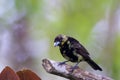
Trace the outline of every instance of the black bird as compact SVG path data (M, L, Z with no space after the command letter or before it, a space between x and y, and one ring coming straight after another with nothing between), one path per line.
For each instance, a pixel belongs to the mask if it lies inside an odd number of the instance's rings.
M78 43L80 42L75 39L71 37L65 35L61 35L61 34L57 36L54 41L54 46L59 46L60 51L62 55L67 61L65 61L59 64L64 64L64 63L69 61L78 63L73 67L73 71L75 67L82 61L86 61L94 70L98 70L102 71L102 69L90 58L89 53L80 43Z

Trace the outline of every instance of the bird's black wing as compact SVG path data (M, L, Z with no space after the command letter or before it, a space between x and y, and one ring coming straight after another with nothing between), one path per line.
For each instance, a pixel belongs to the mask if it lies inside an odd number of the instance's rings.
M83 44L78 43L80 42L73 38L70 38L71 46L76 52L77 53L84 57L85 58L89 58L89 54L87 50L81 45Z
M75 55L77 55L79 57L80 54L84 58L82 60L85 60L93 69L102 71L102 68L101 67L99 67L99 65L96 64L89 56L89 54L87 50L80 44L79 41L77 41L77 40L71 37L69 38L69 41L70 41L71 45L70 45L74 52L75 51ZM79 55L76 54L79 54ZM80 61L81 61L81 60Z

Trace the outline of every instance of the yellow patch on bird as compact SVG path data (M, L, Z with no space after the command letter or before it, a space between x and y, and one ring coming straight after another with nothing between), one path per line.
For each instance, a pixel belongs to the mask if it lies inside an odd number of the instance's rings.
M65 42L63 41L61 42L62 46Z
M74 50L73 54L78 57L78 61L80 61L84 58L78 53L77 54Z
M70 50L71 46L70 41L67 41L67 43Z
M64 40L65 41L69 38L65 35L62 36Z
M65 35L62 36L63 40L61 41L66 42L68 39L69 38Z
M63 45L68 39L69 38L65 35L62 35L62 40L61 45Z
M67 44L70 44L70 41L67 41Z
M65 56L67 55L63 53L63 55L62 53L63 57L67 60L69 60L71 59L67 56Z
M66 53L65 49L63 52L64 53Z

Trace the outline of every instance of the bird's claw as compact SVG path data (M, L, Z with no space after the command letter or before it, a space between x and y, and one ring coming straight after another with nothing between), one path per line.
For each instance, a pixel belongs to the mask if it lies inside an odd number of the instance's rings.
M58 66L60 66L66 63L64 62L59 62Z
M65 61L63 62L59 62L58 66L61 65L65 64L65 63L69 61Z

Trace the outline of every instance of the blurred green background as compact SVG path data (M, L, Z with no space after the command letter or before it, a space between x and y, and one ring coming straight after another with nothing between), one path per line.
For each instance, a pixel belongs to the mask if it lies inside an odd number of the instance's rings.
M78 65L83 69L99 74L106 76L108 76L116 80L120 80L120 25L120 0L8 0L0 0L0 72L5 66L9 66L12 68L17 71L22 69L24 68L28 68L37 73L42 79L43 80L66 80L66 79L46 73L41 64L42 63L42 59L46 58L51 59L57 61L64 61L64 59L61 55L58 48L54 48L53 45L54 38L59 34L65 34L69 36L71 36L79 40L87 49L90 53L93 60L103 68L102 72L98 71L94 71L89 65L83 62ZM69 63L67 63L73 65L75 64Z

